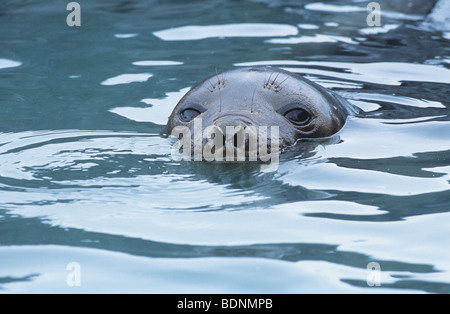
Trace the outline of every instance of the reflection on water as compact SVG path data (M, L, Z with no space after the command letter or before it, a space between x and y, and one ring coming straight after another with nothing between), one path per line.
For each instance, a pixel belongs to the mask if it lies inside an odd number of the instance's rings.
M404 81L410 81L443 83L450 84L450 70L439 66L393 62L369 63L344 63L312 61L306 62L294 61L290 60L286 61L276 61L250 62L236 64L236 66L259 66L268 65L282 67L289 71L305 74L310 74L328 76L339 79L386 85L400 85ZM285 67L285 65L294 66L310 66L306 68L292 67ZM391 70L395 67L395 71ZM319 68L325 68L325 70Z
M241 24L220 25L202 26L186 26L154 32L154 35L164 41L175 41L198 40L217 37L219 38L232 37L272 37L294 35L298 34L298 29L296 27L288 25L271 24L263 23L245 23Z
M449 236L450 224L449 59L448 33L423 28L425 5L415 12L393 6L383 14L383 26L367 28L365 5L352 2L308 3L285 1L210 1L159 3L153 1L82 3L83 27L67 28L54 0L43 6L31 2L0 8L1 20L3 49L0 55L0 288L5 292L76 292L66 284L66 264L77 261L81 267L83 280L79 292L174 292L183 293L226 292L287 293L312 292L377 293L413 292L450 293ZM364 111L351 119L336 137L325 143L301 142L283 152L276 172L261 172L258 163L174 162L170 155L172 140L162 135L167 118L178 100L197 82L218 71L244 66L275 65L300 74L344 96ZM381 269L381 287L368 287L368 263L378 262ZM36 15L49 22L35 25Z

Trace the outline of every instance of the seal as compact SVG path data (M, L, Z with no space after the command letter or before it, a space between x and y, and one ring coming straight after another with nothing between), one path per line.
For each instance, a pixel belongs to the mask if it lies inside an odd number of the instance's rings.
M227 127L233 127L237 130L252 127L270 127L277 126L279 135L279 148L284 148L292 145L301 139L314 139L327 138L337 133L344 125L348 116L358 112L356 108L340 96L329 90L296 74L282 69L271 67L247 67L233 70L214 75L204 80L190 90L178 103L170 116L166 129L166 134L171 134L175 128L182 126L188 128L192 133L199 127L204 131L211 126L225 134ZM195 123L201 118L201 125Z

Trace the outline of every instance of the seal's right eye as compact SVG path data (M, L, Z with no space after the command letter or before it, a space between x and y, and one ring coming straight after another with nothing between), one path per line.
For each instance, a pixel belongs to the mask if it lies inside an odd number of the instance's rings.
M180 114L180 117L183 122L188 122L192 120L196 117L201 114L198 110L189 108L186 108L188 109L184 109Z
M179 112L179 116L180 120L184 122L188 122L192 120L201 114L205 111L206 111L202 106L195 104L191 104L183 106Z

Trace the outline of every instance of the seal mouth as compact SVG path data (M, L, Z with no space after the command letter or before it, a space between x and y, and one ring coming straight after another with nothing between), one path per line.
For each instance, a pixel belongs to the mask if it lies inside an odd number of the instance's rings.
M257 127L252 125L247 126L241 124L224 126L213 125L205 128L202 143L203 150L216 156L220 156L224 158L228 161L235 160L239 161L247 159L255 161L262 156L267 156L279 151L279 134L278 127L275 131L272 127Z

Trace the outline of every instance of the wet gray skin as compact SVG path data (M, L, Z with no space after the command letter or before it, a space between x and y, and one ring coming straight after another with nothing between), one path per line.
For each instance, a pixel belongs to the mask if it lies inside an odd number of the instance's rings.
M201 117L203 132L209 125L220 129L225 135L227 126L245 128L249 126L259 127L264 126L279 126L279 149L293 145L300 139L314 139L330 137L339 131L344 125L348 116L357 113L357 109L345 100L332 92L296 74L281 69L270 67L252 67L234 70L218 74L204 80L190 90L179 102L169 118L166 133L171 135L173 129L178 126L188 126L194 138L194 120Z

